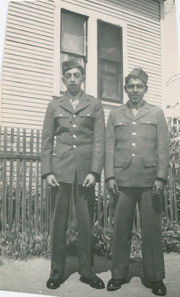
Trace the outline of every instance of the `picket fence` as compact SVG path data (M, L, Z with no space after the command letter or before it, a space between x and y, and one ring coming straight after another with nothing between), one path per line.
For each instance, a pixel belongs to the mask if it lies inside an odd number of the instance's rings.
M32 227L33 230L37 230L41 232L50 232L50 198L51 192L45 181L41 179L40 161L41 141L41 131L28 129L16 128L0 127L0 230L4 231L8 229L16 228L17 232L25 232L27 228ZM112 196L108 194L104 180L96 185L96 198L94 223L105 228L111 228L113 223L114 207L115 202ZM170 164L169 175L169 183L165 191L163 207L163 211L169 220L178 222L180 218L178 211L178 204L176 184L179 180L180 175L179 168L174 164ZM74 206L72 201L70 209L69 222L76 222ZM140 228L140 221L138 207L137 209L134 222L134 228Z

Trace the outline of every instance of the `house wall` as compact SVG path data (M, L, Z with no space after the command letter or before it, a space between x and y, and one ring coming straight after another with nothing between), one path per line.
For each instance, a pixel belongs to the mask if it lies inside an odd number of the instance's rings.
M123 61L124 77L134 67L139 66L149 73L149 89L145 99L150 103L161 106L162 97L161 82L162 65L161 56L161 2L153 0L128 0L103 0L99 1L95 0L54 0L35 1L11 2L9 6L4 54L2 82L1 115L1 125L12 127L41 128L43 121L45 109L52 96L59 94L60 80L60 12L62 8L83 14L88 16L88 56L86 68L86 91L92 95L97 96L97 34L96 29L98 18L113 24L120 25L123 29ZM106 119L110 109L118 104L103 101ZM128 99L125 97L124 102Z

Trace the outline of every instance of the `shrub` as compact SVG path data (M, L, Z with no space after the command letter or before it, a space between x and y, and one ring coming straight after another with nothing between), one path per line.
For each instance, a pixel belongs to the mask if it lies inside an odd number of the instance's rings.
M162 234L164 251L168 253L173 252L180 252L180 225L175 222L171 222L167 220L168 219L164 217L162 223Z
M33 229L31 227L27 228L25 232L18 232L18 228L16 228L13 224L13 227L10 231L7 227L7 229L5 232L1 232L0 237L1 255L11 258L20 259L25 259L33 257L49 257L50 252L49 247L50 246L49 241L49 236L47 232L41 233L40 232Z

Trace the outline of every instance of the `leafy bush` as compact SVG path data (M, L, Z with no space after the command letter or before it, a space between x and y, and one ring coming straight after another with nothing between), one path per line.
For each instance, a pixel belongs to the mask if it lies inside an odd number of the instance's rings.
M21 259L25 259L33 257L49 257L50 252L49 247L50 246L49 241L49 236L47 232L41 233L40 232L33 229L31 227L27 228L25 232L18 232L17 228L14 225L13 227L10 231L7 227L7 230L5 232L1 232L0 237L0 244L1 250L0 248L1 255L6 256L10 258Z
M173 252L180 252L180 225L175 222L172 222L168 221L164 216L162 223L162 235L163 241L164 251L168 253Z
M93 232L93 248L94 252L98 255L109 256L111 256L112 252L111 241L112 243L112 229L106 229L102 227L96 226L95 225Z

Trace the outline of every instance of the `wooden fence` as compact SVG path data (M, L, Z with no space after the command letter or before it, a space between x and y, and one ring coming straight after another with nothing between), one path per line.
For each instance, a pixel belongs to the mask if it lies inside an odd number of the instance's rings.
M41 178L40 170L41 130L30 130L18 128L13 128L1 127L0 130L0 191L0 229L4 231L8 228L16 228L20 231L26 231L27 226L32 228L41 232L50 232L50 189ZM177 185L180 179L179 167L175 163L171 163L169 173L169 183L165 192L165 197L163 205L163 211L169 220L178 222L180 219L178 201L180 201ZM96 189L95 224L108 228L112 226L114 210L114 199L108 194L105 183L103 181L97 184ZM135 228L140 228L139 212L137 208L134 224ZM75 220L74 213L74 207L71 203L70 216L70 221Z

